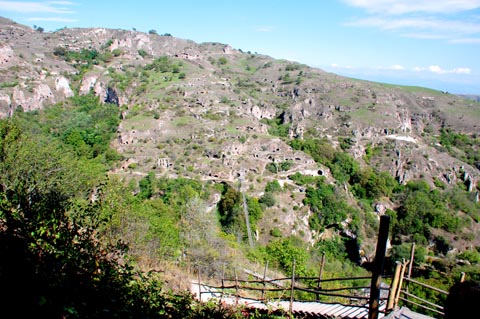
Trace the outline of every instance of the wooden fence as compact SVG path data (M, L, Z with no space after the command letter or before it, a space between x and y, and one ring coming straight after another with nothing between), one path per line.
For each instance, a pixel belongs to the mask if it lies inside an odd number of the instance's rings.
M323 272L325 257L323 256L318 277L297 277L295 271L295 259L292 265L292 277L272 278L266 276L268 263L265 267L263 275L249 270L244 270L250 278L246 279L239 278L235 269L233 278L228 278L222 275L221 286L209 285L208 287L223 296L233 296L237 298L246 298L239 292L249 292L249 298L263 301L277 299L290 299L290 315L292 311L292 305L294 301L314 300L324 302L339 302L350 305L355 304L368 309L368 319L375 319L379 316L381 305L386 303L388 293L381 294L381 290L389 290L382 287L382 276L389 225L389 216L382 216L380 224L379 237L373 267L372 276L358 277L334 278L323 279ZM204 293L212 294L211 290L207 292L202 292L200 273L198 273L199 297ZM339 287L339 282L346 282L351 285Z
M428 290L447 297L448 292L411 278L413 264L415 245L412 245L410 260L397 263L393 276L382 276L386 244L388 236L389 219L382 216L376 252L371 276L334 278L323 278L325 255L322 259L318 277L297 277L295 271L295 261L293 261L291 277L271 278L267 276L268 262L262 274L249 270L243 269L244 276L240 279L235 269L233 278L225 276L224 269L220 285L208 285L217 295L238 298L247 298L257 300L266 303L273 300L289 300L290 305L289 310L292 315L292 303L299 301L315 301L323 303L337 303L346 305L362 307L368 309L368 319L377 319L380 313L386 314L398 308L399 304L411 305L443 316L445 312L443 306L427 300L412 293L414 285L420 286L424 290ZM211 293L211 291L202 292L200 288L201 279L198 271L199 297L204 293ZM383 279L388 279L388 285Z
M413 305L422 309L444 316L444 306L429 301L410 292L412 286L420 286L423 290L428 290L438 295L448 296L448 292L446 291L411 278L414 261L415 244L412 244L410 257L410 261L404 261L401 263L397 262L392 282L388 301L387 305L387 309L396 309L400 301L407 305ZM465 274L462 274L461 282L465 280Z

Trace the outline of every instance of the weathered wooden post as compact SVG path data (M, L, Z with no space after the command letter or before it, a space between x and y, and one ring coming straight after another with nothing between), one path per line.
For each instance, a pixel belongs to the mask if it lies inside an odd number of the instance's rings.
M236 268L234 268L235 282L235 293L236 291L235 305L238 305L239 298L238 289L238 278Z
M411 276L414 262L415 246L415 243L412 243L410 255L410 258L408 271L407 278L409 278L410 280Z
M389 293L387 305L387 310L394 310L395 306L395 302L396 294L398 286L400 279L401 270L402 266L400 262L397 262L396 265L394 276L392 282Z
M394 306L396 307L397 303L398 304L400 296L404 278L407 265L410 262L403 260L402 268L401 269L400 278L397 291L395 298Z
M224 287L225 271L225 261L223 264L222 272L221 287L222 285L221 292L221 296L220 301L222 301L224 294Z
M290 318L293 318L293 304L294 296L295 278L295 267L296 263L295 259L293 260L292 271L291 288L290 301L289 310Z
M262 284L263 282L262 295L261 299L264 300L265 291L266 285L265 281L266 277L266 275L268 267L268 260L267 260L264 270Z
M376 248L376 252L372 272L372 276L370 292L369 308L368 319L378 319L379 313L380 283L381 284L383 268L384 268L384 262L389 231L390 217L386 215L382 215L380 219L380 224L379 235Z
M321 281L323 277L324 266L325 262L325 253L322 253L322 256L320 268L318 279L317 288L318 292L321 289ZM318 302L320 298L320 294L318 293L316 295L316 299Z
M199 267L197 273L198 281L199 293L198 297L200 302L202 301L201 296L202 295L201 288L200 270L200 269Z
M415 248L415 243L412 243L410 253L410 258L408 268L407 276L406 278L410 279L411 277L414 262ZM407 281L405 286L405 290L408 294L409 290L409 281ZM405 298L408 299L408 295L406 295Z

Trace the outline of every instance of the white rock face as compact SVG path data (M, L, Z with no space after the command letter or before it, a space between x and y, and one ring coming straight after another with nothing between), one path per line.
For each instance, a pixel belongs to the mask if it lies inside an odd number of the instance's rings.
M94 88L95 95L100 97L100 100L103 101L105 100L107 93L107 89L106 85L102 82L100 81L96 81Z
M31 99L30 98L31 102L32 109L40 109L44 107L44 102L49 103L55 103L55 99L53 94L50 88L47 84L40 84L39 86L34 89L34 93L32 98Z
M149 37L145 34L144 33L140 33L136 35L135 39L137 42L138 43L137 46L138 49L147 49L151 52L149 53L152 54L151 50L151 41Z
M14 54L13 49L9 46L4 45L6 46L0 46L0 65L5 65L13 58Z
M271 119L272 118L275 116L275 110L273 109L269 109L264 107L260 108L259 106L255 105L251 107L250 112L250 113L258 119L265 118Z
M387 139L391 139L403 141L407 142L416 143L417 143L416 139L412 137L408 136L390 135L386 136Z
M94 75L90 75L83 78L80 88L79 93L82 95L88 94L89 93L91 89L95 87L95 83L97 82L98 76Z
M11 116L11 100L10 96L6 94L0 93L0 118L4 118L10 116Z
M68 98L74 96L74 93L70 87L70 83L69 83L68 79L63 76L60 76L55 79L55 81L56 91L63 92L63 94L64 98Z
M129 38L119 39L121 40L115 39L113 42L110 47L111 52L112 51L116 49L124 47L128 48L132 48L132 38L128 37Z
M21 105L25 109L26 100L24 92L15 87L12 95L13 103L17 106Z
M42 83L33 89L33 94L27 97L24 92L19 89L16 86L13 91L13 107L21 106L26 111L30 111L34 110L41 109L46 105L56 103L55 98L50 88L47 84Z

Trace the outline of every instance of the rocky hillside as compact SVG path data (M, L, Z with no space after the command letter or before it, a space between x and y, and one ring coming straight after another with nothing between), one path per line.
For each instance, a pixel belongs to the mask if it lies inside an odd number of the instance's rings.
M63 101L72 96L93 93L106 102L116 104L122 111L122 119L113 145L123 157L123 161L112 171L119 175L138 179L150 172L160 176L185 176L206 181L236 183L241 177L244 190L252 196L262 196L267 182L277 180L285 190L260 224L258 240L262 241L274 226L285 232L303 236L306 241L315 241L317 234L309 228L310 211L303 203L305 188L295 183L288 177L298 172L304 175L323 176L332 184L335 180L329 167L315 159L313 155L291 145L293 140L323 139L336 149L346 151L363 167L369 166L380 172L386 171L401 184L416 179L422 179L432 186L464 183L472 194L478 193L480 170L478 136L480 121L480 104L458 96L423 88L390 85L346 78L297 63L242 51L220 43L196 43L167 35L147 34L135 31L102 29L63 29L50 33L37 31L0 17L0 117L8 117L19 111L35 111ZM381 215L387 208L395 209L395 203L386 197L375 202L371 208ZM447 146L441 139L452 136L468 138L463 145L458 145L459 138ZM345 182L343 191L351 197L350 190ZM213 198L211 204L216 204L220 198Z

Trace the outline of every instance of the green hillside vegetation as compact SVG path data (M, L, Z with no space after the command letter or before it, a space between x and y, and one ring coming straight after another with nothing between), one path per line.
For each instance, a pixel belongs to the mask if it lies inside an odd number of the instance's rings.
M8 274L6 287L14 292L8 302L19 302L12 296L22 295L21 300L31 305L26 312L73 317L99 317L105 312L114 309L121 316L173 314L179 312L186 317L222 311L210 305L193 307L191 297L167 292L156 277L139 272L138 266L158 263L200 267L205 274L216 274L224 265L236 262L231 252L237 250L253 261L269 261L287 274L291 273L292 259L296 260L298 275L315 275L319 256L324 253L331 257L325 270L332 276L365 273L348 254L348 237L337 237L321 241L312 249L296 237L282 237L252 249L247 247L241 197L234 185L206 183L194 179L157 177L151 172L137 182L127 183L106 173L122 157L108 146L119 122L119 109L113 105L99 103L98 98L88 95L70 99L65 104L30 113L17 113L13 119L1 121L1 190L2 254L8 262L2 264L1 275ZM290 145L311 155L316 161L329 167L338 184L328 184L324 177L308 177L297 173L289 178L297 184L307 186L304 202L314 212L309 224L312 229L321 231L332 226L341 228L340 223L349 217L350 227L360 242L367 231L375 234L376 220L368 216L372 200L387 197L396 202L399 210L386 212L393 218L392 227L394 242L400 248L412 241L422 245L434 241L434 250L420 250L422 264L428 254L443 255L449 251L448 241L431 231L438 228L462 236L462 229L479 219L479 208L461 184L451 189L433 188L421 180L401 186L388 174L365 168L344 152L336 150L324 140L291 140ZM275 205L275 195L282 187L274 181L266 185L266 193L262 198L246 197L253 231L266 208ZM434 276L426 267L425 280L443 285L452 281L466 266L459 267L448 262L430 265L431 269L446 271L449 275L445 277ZM217 213L206 209L208 199L214 192L221 195ZM479 251L465 251L457 257L478 265ZM340 185L348 185L355 197L353 202L344 196ZM394 257L405 256L404 250L394 249ZM469 275L478 278L478 268L470 268Z
M191 209L198 207L200 215L204 210L201 201L206 195L208 186L186 179L156 179L150 175L140 181L137 196L121 181L106 174L116 157L103 138L110 138L118 120L115 110L108 105L101 105L95 97L88 96L69 100L69 108L54 107L37 113L19 114L14 118L0 121L0 195L0 246L2 257L0 276L3 289L10 292L1 299L2 315L19 317L36 316L55 318L99 318L110 317L131 318L144 317L167 318L240 318L240 310L221 308L215 304L197 304L189 294L169 291L154 273L140 272L137 262L143 258L178 260L182 248L189 253L213 243L205 237L205 223L210 222ZM210 256L206 250L201 256L191 258L202 258L207 263L218 259L218 255ZM216 228L215 222L211 225L214 235ZM256 318L263 318L262 314L252 314Z
M391 275L397 261L410 258L410 246L416 244L413 278L446 290L465 272L469 279L480 280L480 207L479 198L480 141L477 132L480 104L434 90L348 79L300 64L233 49L218 43L197 44L160 36L152 29L147 43L110 50L114 38L101 42L95 41L90 48L62 47L55 33L41 41L51 45L42 65L42 78L34 78L37 63L30 69L16 66L3 73L7 81L0 85L1 93L13 101L7 106L0 104L4 116L10 116L16 95L24 94L26 103L40 92L40 84L68 82L76 95L70 97L58 87L33 110L32 104L18 105L12 116L0 121L0 282L7 295L0 299L0 308L16 310L5 317L96 318L244 318L246 309L224 308L215 303L200 304L187 292L192 278L215 282L223 275L235 277L242 268L260 272L268 262L270 275L292 276L294 261L296 276L317 277L322 256L326 257L323 278L369 276L381 214L391 216L390 241L384 274ZM413 287L411 292L443 304L443 298ZM283 313L251 313L251 318L282 318ZM82 44L84 35L61 35ZM94 78L96 82L89 94L79 95ZM105 91L115 95L115 104L105 103L107 99ZM254 241L250 246L245 211ZM311 301L317 297L301 293L297 297ZM322 302L335 302L339 299L321 297ZM128 40L130 32L117 31ZM268 298L280 298L280 294L270 293ZM48 98L59 102L48 106ZM325 282L324 288L336 288Z

